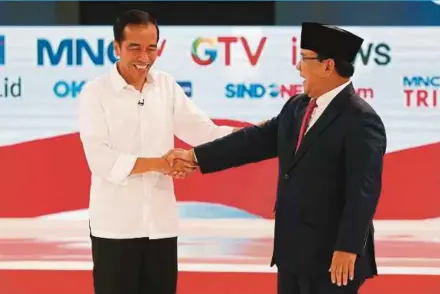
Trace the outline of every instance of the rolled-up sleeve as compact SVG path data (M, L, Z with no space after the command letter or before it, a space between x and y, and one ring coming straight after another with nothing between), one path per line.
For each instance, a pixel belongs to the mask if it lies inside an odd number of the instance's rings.
M203 144L225 136L232 133L234 128L229 126L221 126L217 125L204 113L198 108L192 100L187 97L183 90L174 79L170 78L172 85L172 90L174 98L174 132L177 137L192 146Z
M100 96L100 90L98 86L92 85L86 85L79 96L79 128L81 141L89 167L93 175L109 181L116 184L125 185L137 159L136 155L119 152L116 150L112 149L109 138L109 130Z

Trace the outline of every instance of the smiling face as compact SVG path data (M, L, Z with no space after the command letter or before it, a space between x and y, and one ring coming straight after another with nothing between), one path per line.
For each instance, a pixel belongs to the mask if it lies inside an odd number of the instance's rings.
M296 69L300 72L300 76L304 79L303 85L305 94L312 98L316 98L322 95L322 89L327 88L326 84L334 71L334 62L332 59L328 59L321 61L318 58L318 54L315 52L310 50L302 49L301 52L301 61L297 64Z
M119 57L118 69L125 80L130 84L138 85L139 83L143 84L145 82L148 72L157 58L157 38L158 40L157 30L154 24L145 24L141 25L127 25L124 29L123 38L121 42L115 41L114 45L115 52Z

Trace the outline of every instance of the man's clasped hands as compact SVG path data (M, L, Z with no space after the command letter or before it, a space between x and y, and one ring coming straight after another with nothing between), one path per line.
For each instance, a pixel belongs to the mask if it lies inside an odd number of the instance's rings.
M165 174L177 179L183 179L189 174L195 171L198 167L194 153L193 149L187 150L179 148L174 148L169 151L161 157L169 163L162 172ZM265 120L258 124L258 126L262 126L269 121ZM243 127L234 127L233 132L239 131Z
M162 158L166 160L169 166L163 171L163 173L172 177L176 179L183 179L189 174L195 171L198 166L194 156L193 150L188 150L176 148L167 152Z

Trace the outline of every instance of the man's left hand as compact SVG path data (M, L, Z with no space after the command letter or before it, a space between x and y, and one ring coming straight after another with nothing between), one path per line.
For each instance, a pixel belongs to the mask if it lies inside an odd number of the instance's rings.
M356 254L350 253L349 252L335 251L333 255L331 266L329 270L331 274L332 283L337 283L338 286L344 285L344 286L348 284L348 279L353 280L354 278L354 271L356 258Z
M180 159L174 159L173 169L168 175L176 179L183 179L187 177L187 175L193 172L198 168L195 166L191 163L184 161Z

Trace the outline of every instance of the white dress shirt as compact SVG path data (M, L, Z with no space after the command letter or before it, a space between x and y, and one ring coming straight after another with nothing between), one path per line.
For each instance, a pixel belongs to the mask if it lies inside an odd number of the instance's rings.
M160 157L174 147L174 135L191 145L198 145L225 136L233 131L232 127L215 125L185 94L181 88L169 74L158 71L151 71L141 92L137 91L133 86L128 85L118 72L115 66L109 73L102 75L87 83L80 95L80 136L92 175L91 181L89 211L91 234L97 237L120 239L127 238L149 237L153 239L178 236L178 210L174 193L173 178L157 172L151 172L135 175L129 175L138 157ZM139 101L143 101L143 106L139 105Z
M345 87L351 83L351 81L349 81L345 83L318 97L316 103L317 105L313 111L308 125L307 131L314 125L319 118L324 112L327 107L331 102Z

